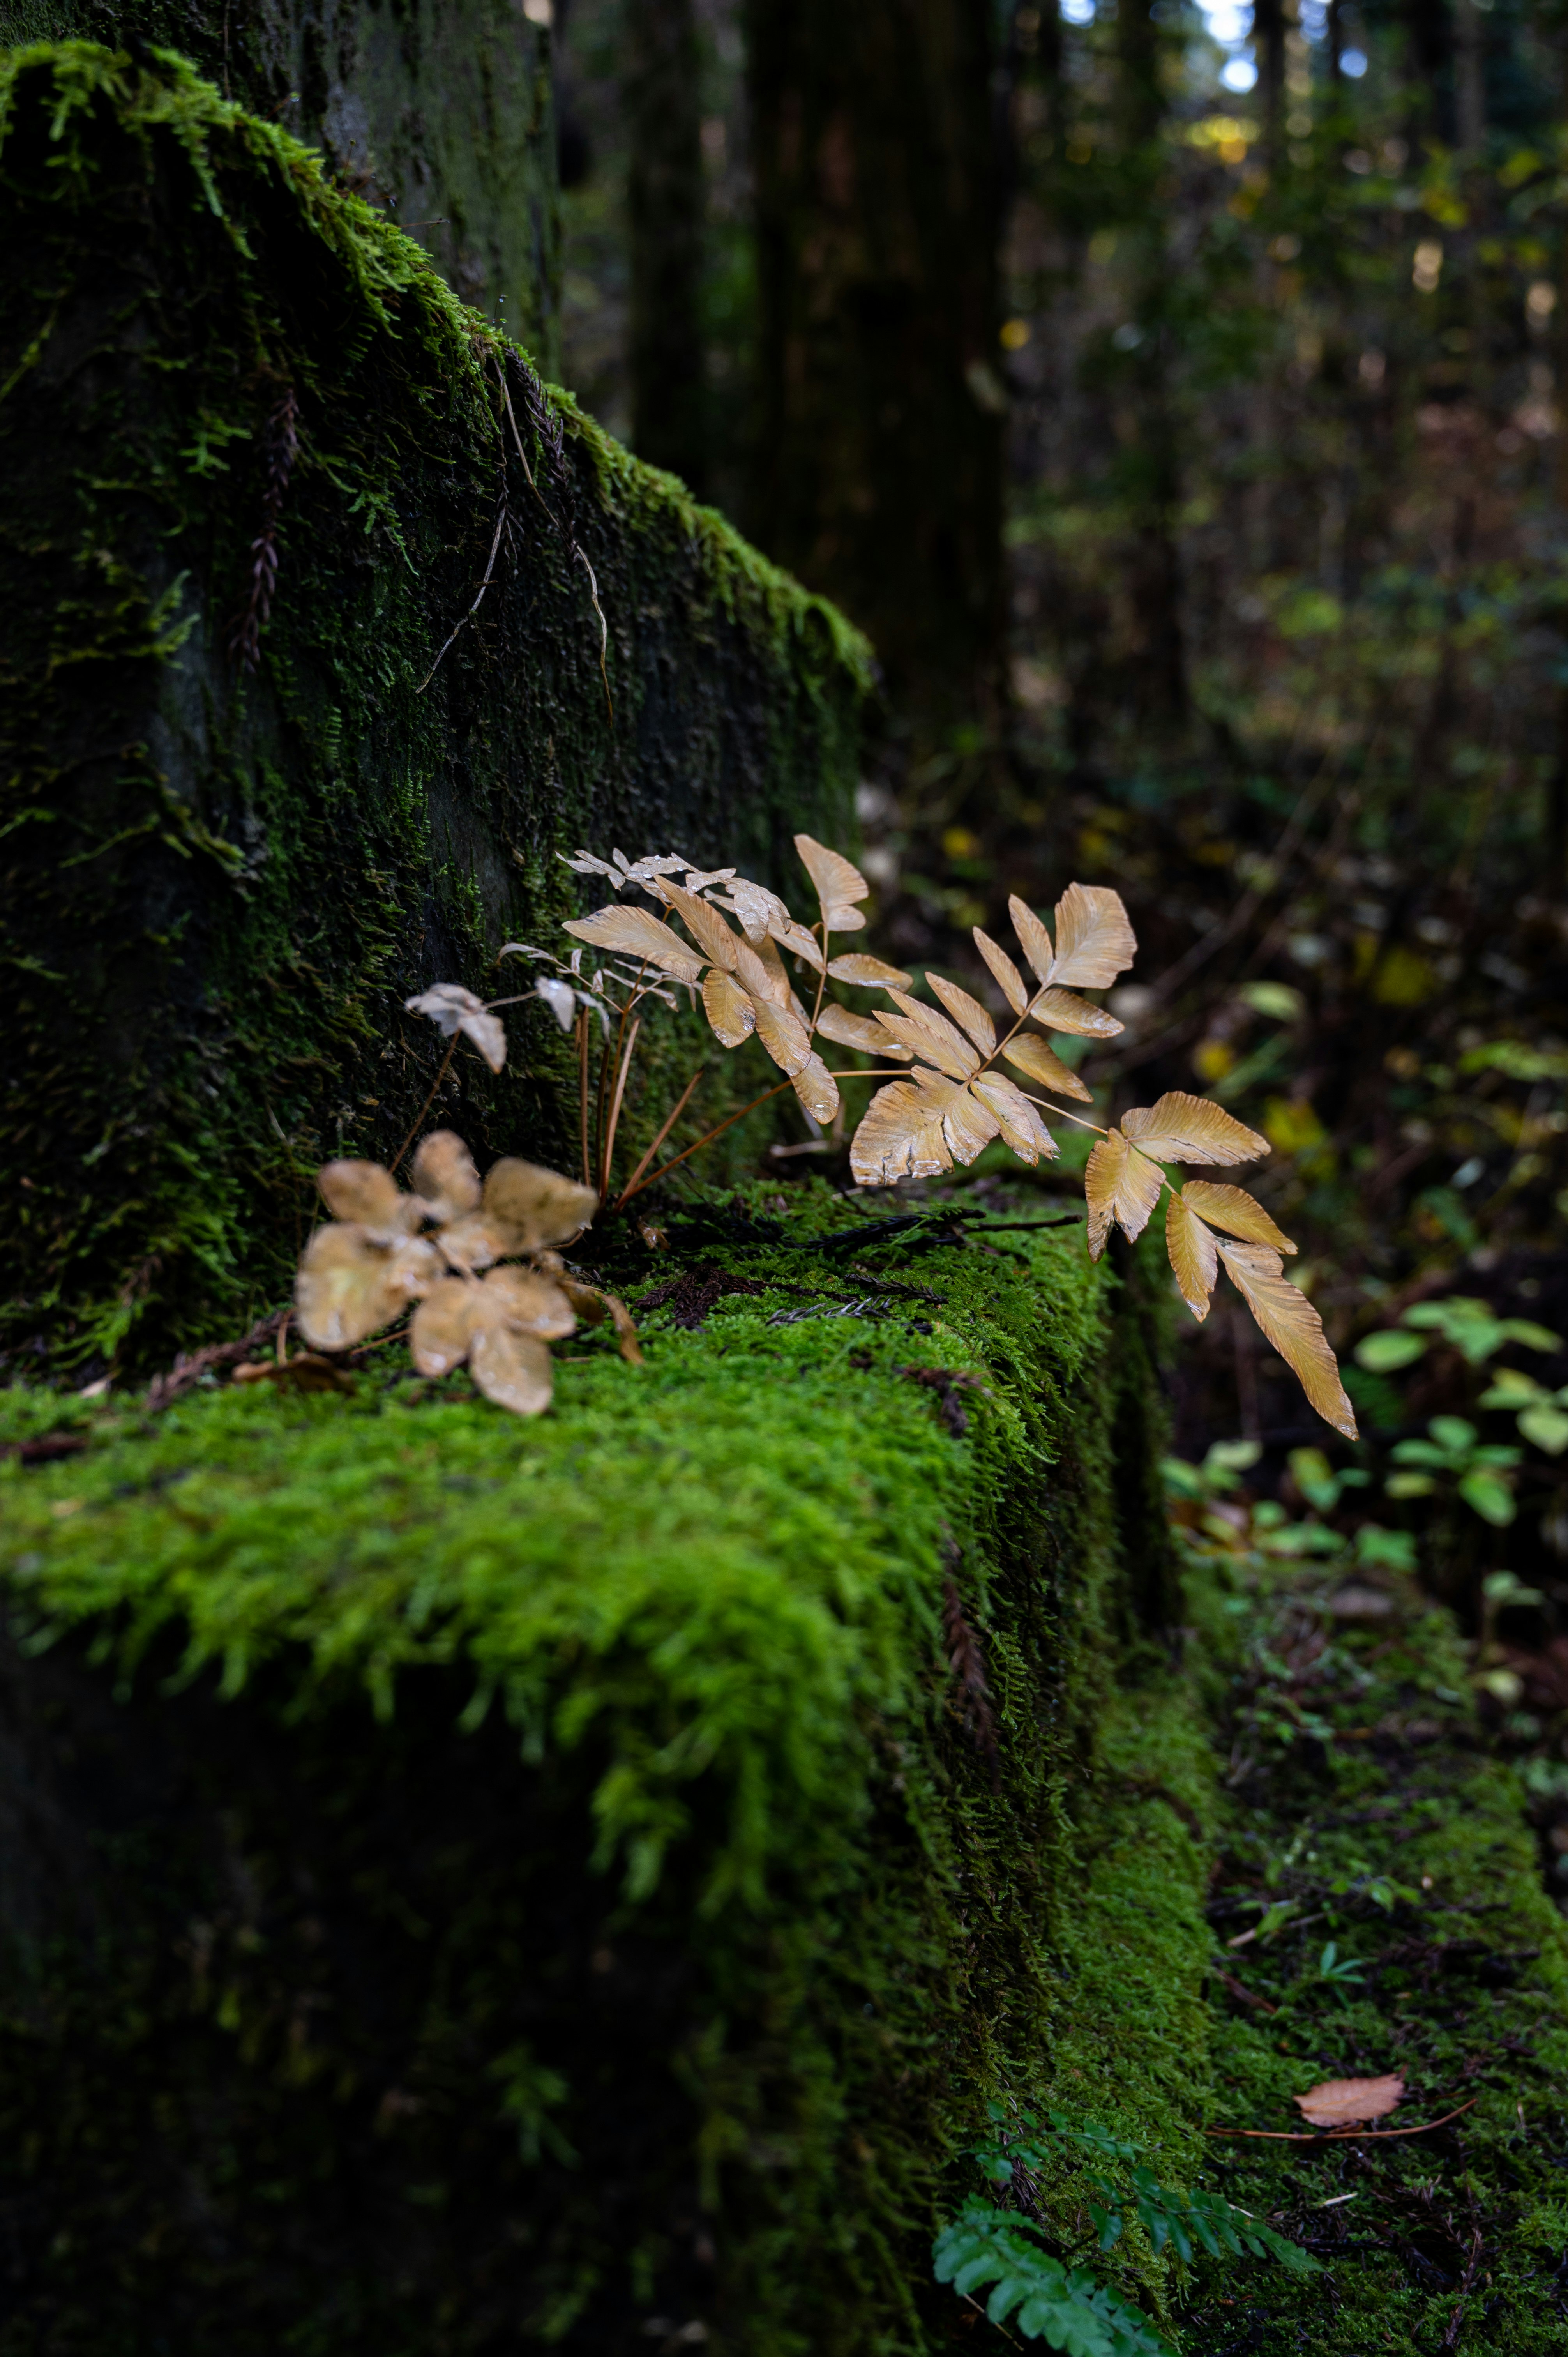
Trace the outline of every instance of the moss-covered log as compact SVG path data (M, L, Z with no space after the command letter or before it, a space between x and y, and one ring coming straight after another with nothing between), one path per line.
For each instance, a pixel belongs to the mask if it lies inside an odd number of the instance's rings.
M511 0L0 0L0 48L70 38L99 41L122 53L160 46L188 59L225 96L319 150L333 174L404 222L461 298L527 345L547 373L554 374L558 344L560 234L548 31Z
M300 1169L335 1147L394 1148L433 1076L435 1040L400 1002L439 978L501 995L496 952L579 905L558 853L585 841L726 856L775 877L793 827L843 834L854 773L865 650L829 608L795 588L666 478L634 464L448 290L424 253L366 205L328 184L318 157L180 69L69 44L15 52L0 71L0 639L5 950L14 984L0 1136L4 1340L69 1365L148 1361L275 1296L297 1232ZM464 1080L461 1121L478 1150L557 1151L564 1046L536 1012L500 1082Z

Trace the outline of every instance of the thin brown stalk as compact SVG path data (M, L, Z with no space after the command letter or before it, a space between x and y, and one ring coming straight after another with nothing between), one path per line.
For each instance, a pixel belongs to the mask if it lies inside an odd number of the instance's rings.
M785 1080L707 1132L696 1141L643 1179L635 1189L629 1188L622 1194L617 1208L622 1208L633 1196L646 1190L692 1156L714 1141L732 1125L793 1085L789 1080Z
M630 1063L640 1027L640 1017L630 1023L619 1065L603 1150L598 1192L602 1197L607 1193L620 1115Z
M500 386L518 455L530 488L553 529L560 530L557 520L542 498L524 450L507 386L503 361L499 371Z
M614 724L614 706L607 677L607 624L600 605L596 575L585 554L579 545L574 552L583 565L589 579L591 602L601 628L600 667L608 716L612 730Z
M447 651L478 608L488 591L507 513L507 502L503 494L498 511L494 534L484 577L469 608L459 619L437 655L429 671L415 692L422 695L428 687Z
M585 1008L579 1012L577 1026L578 1071L582 1184L591 1186L588 1107L589 1015Z
M394 1174L413 1142L440 1087L456 1052L460 1033L455 1030L426 1098L390 1168L390 1173Z
M700 1065L692 1076L671 1110L633 1172L612 1209L618 1210L639 1181L674 1125L703 1075L705 1067Z

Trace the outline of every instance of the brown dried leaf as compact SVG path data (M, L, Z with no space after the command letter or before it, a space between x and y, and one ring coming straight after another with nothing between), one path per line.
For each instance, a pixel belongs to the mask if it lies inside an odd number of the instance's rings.
M559 1286L582 1321L593 1327L603 1323L607 1317L615 1326L620 1353L628 1363L639 1365L645 1363L631 1314L619 1297L564 1275Z
M411 1356L419 1373L437 1379L467 1361L482 1289L477 1282L451 1275L441 1279L420 1303L414 1314L410 1335Z
M808 1028L791 1007L779 1006L766 998L754 1001L757 1036L776 1065L791 1078L803 1069L812 1053Z
M897 1080L875 1094L851 1145L852 1173L859 1185L892 1184L902 1178L935 1176L950 1167L950 1154L942 1132L941 1107L910 1082Z
M1004 1047L1002 1053L1010 1063L1049 1091L1082 1101L1091 1103L1091 1092L1043 1039L1028 1033L1019 1033Z
M736 877L730 883L728 899L718 899L718 906L729 908L736 915L748 940L755 946L766 937L769 925L777 917L789 920L789 912L777 894L743 877Z
M301 1335L313 1348L330 1350L349 1348L391 1322L416 1297L440 1277L440 1263L433 1246L425 1239L403 1238L389 1244L360 1225L331 1223L317 1230L306 1250L295 1282L295 1307Z
M408 1203L390 1172L379 1164L367 1160L344 1158L330 1162L318 1171L317 1184L335 1219L391 1236L417 1225L421 1207Z
M914 1077L927 1103L940 1111L943 1137L955 1162L969 1165L985 1146L999 1134L1001 1125L995 1111L965 1085L917 1066Z
M941 1014L894 988L888 992L900 1012L891 1017L884 1010L876 1009L876 1018L897 1038L933 1062L950 1078L965 1079L977 1070L981 1060L966 1037Z
M769 937L781 947L800 957L819 972L822 970L823 963L822 952L814 935L787 913L782 919L775 918L769 927Z
M1057 905L1057 957L1047 981L1089 988L1105 988L1134 960L1137 944L1123 903L1114 889L1072 883Z
M1027 989L1015 963L1000 945L977 926L972 929L976 944L1015 1015L1023 1017L1029 1002Z
M856 985L908 987L912 978L908 972L889 964L879 957L865 952L850 952L832 959L826 969L830 977Z
M1209 1101L1179 1091L1164 1093L1153 1108L1136 1108L1122 1115L1122 1133L1154 1160L1226 1165L1243 1162L1270 1153L1269 1142Z
M1022 1158L1034 1166L1042 1156L1053 1159L1058 1151L1036 1106L1004 1076L994 1071L975 1077L969 1084L975 1096L982 1100L996 1118L1003 1141Z
M794 996L777 944L769 934L765 933L754 946L747 946L737 963L736 974L755 998L765 999L780 1008L789 1008L794 1001Z
M1187 1180L1182 1192L1189 1209L1232 1236L1270 1246L1283 1254L1295 1254L1297 1247L1287 1238L1259 1202L1245 1190L1233 1186L1199 1180Z
M493 1270L479 1287L474 1325L503 1322L514 1330L534 1335L545 1340L563 1338L575 1329L575 1312L566 1287L557 1277L531 1270L509 1267Z
M1159 1168L1138 1152L1120 1131L1114 1129L1092 1149L1085 1172L1089 1249L1091 1259L1101 1256L1113 1219L1131 1241L1141 1233L1156 1205L1165 1181Z
M752 1000L732 974L715 965L704 975L702 987L703 1005L713 1031L726 1049L736 1049L756 1028L756 1010Z
M413 1188L429 1219L446 1223L475 1211L480 1203L482 1190L478 1175L466 1144L453 1133L443 1129L426 1135L416 1151L411 1173Z
M1173 1189L1167 1205L1166 1228L1167 1253L1179 1291L1197 1321L1202 1322L1207 1317L1218 1272L1217 1241L1184 1195Z
M1217 1239L1219 1252L1264 1337L1298 1376L1310 1405L1328 1424L1352 1440L1359 1436L1354 1411L1340 1381L1337 1362L1325 1336L1318 1314L1305 1296L1284 1278L1280 1255L1265 1245Z
M1324 2129L1366 2124L1389 2115L1402 2099L1406 2088L1402 2075L1397 2072L1378 2077L1338 2080L1321 2083L1293 2101L1312 2126Z
M1032 1018L1047 1028L1058 1032L1105 1039L1119 1035L1126 1027L1105 1010L1067 990L1052 986L1037 994L1028 1011Z
M997 1038L994 1023L986 1009L966 991L935 974L928 974L927 980L949 1012L968 1034L983 1058L994 1052Z
M443 1035L449 1038L459 1029L471 1040L494 1072L501 1071L508 1049L504 1028L499 1017L489 1011L484 1002L462 985L442 983L405 1001L405 1011L422 1013L435 1021Z
M483 1183L483 1219L501 1243L504 1255L567 1243L589 1225L599 1204L594 1190L543 1168L515 1157L504 1157L492 1166Z
M470 1350L468 1369L475 1383L485 1396L516 1415L530 1415L543 1412L552 1402L553 1368L547 1345L531 1335L520 1334L499 1321L476 1329Z
M1050 981L1054 952L1047 928L1026 904L1015 894L1009 897L1009 912L1018 938L1029 963L1042 985Z
M813 1051L790 1079L800 1103L811 1118L822 1125L830 1123L837 1114L840 1100L836 1082L819 1055Z
M870 887L851 861L803 834L795 834L795 845L818 893L825 932L861 930L865 922L865 914L853 904L867 898Z
M640 963L650 963L679 981L695 985L701 976L704 960L680 940L671 928L645 909L612 904L583 919L565 921L564 930L591 945L626 956Z
M738 937L713 904L661 877L654 888L682 919L705 958L721 969L735 971L736 949L742 945Z
M909 1061L914 1050L893 1041L882 1026L873 1018L858 1016L832 1002L824 1005L818 1018L817 1036L877 1057Z

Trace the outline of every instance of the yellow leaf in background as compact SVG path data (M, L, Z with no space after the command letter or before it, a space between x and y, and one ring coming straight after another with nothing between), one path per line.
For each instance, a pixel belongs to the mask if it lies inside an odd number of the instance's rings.
M724 1046L734 1049L756 1028L756 1010L752 999L731 974L714 965L704 974L702 989L703 1006L712 1028Z
M391 1235L407 1231L418 1223L422 1206L407 1202L392 1174L380 1164L367 1160L344 1158L329 1162L317 1172L317 1187L335 1219Z
M908 987L912 978L908 972L889 964L878 957L864 952L848 952L832 959L826 969L830 977L856 985Z
M1372 974L1371 995L1378 1003L1398 1007L1415 1006L1433 996L1440 986L1438 975L1427 957L1403 944L1395 944L1389 948L1377 962Z
M1133 1148L1122 1133L1113 1129L1091 1152L1085 1173L1089 1250L1091 1259L1101 1256L1113 1220L1132 1241L1144 1230L1158 1200L1165 1180L1159 1168Z
M445 1224L478 1210L482 1191L478 1174L465 1143L451 1131L437 1131L427 1135L421 1143L414 1157L411 1174L413 1188L430 1219Z
M996 1118L1003 1141L1016 1154L1033 1166L1042 1157L1054 1159L1058 1150L1035 1105L1004 1075L992 1071L976 1077L969 1084L974 1095L981 1100Z
M704 960L682 942L671 928L643 909L611 904L584 919L566 921L563 930L589 944L627 956L639 963L648 963L679 981L694 984L699 980Z
M1005 1044L1002 1051L1008 1061L1049 1091L1090 1103L1091 1092L1044 1041L1032 1034L1021 1033Z
M768 999L754 1000L757 1036L776 1065L791 1078L804 1068L812 1052L807 1027L790 1007L779 1006Z
M971 1043L946 1017L898 990L889 990L899 1011L897 1015L877 1008L875 1019L896 1038L937 1065L941 1071L954 1079L966 1079L978 1069L980 1059Z
M1052 987L1038 993L1028 1009L1031 1017L1048 1029L1062 1033L1105 1039L1119 1035L1125 1028L1122 1022L1103 1009L1065 989Z
M1230 1242L1218 1239L1219 1253L1266 1339L1296 1374L1311 1405L1325 1420L1350 1439L1357 1437L1356 1415L1340 1382L1337 1361L1324 1334L1320 1317L1305 1297L1284 1278L1279 1254L1264 1245Z
M1172 1092L1163 1094L1153 1108L1136 1108L1123 1114L1120 1125L1124 1135L1153 1159L1226 1165L1252 1159L1269 1152L1268 1141L1249 1129L1218 1105L1183 1092Z
M1265 1108L1263 1125L1270 1142L1280 1152L1292 1155L1309 1150L1324 1143L1326 1134L1315 1110L1308 1101L1271 1098Z
M1205 1039L1192 1052L1192 1065L1201 1081L1210 1085L1223 1079L1235 1066L1237 1060L1236 1049L1230 1041L1218 1039Z
M1218 1271L1217 1240L1191 1207L1185 1194L1173 1190L1166 1210L1166 1239L1168 1257L1181 1295L1194 1316L1201 1323L1207 1316Z
M796 1094L804 1110L820 1125L829 1124L837 1113L840 1100L836 1082L818 1055L811 1051L799 1069L789 1076Z
M295 1313L304 1340L315 1349L338 1350L350 1347L389 1323L441 1275L441 1262L433 1245L424 1239L406 1237L389 1243L359 1224L333 1222L319 1228L307 1244L295 1281Z
M905 1061L911 1060L914 1050L894 1040L883 1027L873 1018L859 1016L832 1002L823 1006L817 1023L817 1035L874 1056Z
M1187 1180L1181 1193L1190 1210L1237 1238L1267 1245L1283 1254L1295 1254L1296 1246L1284 1235L1261 1204L1243 1189L1215 1182Z
M1047 929L1026 903L1015 894L1009 897L1009 913L1025 954L1042 985L1048 983L1055 953Z
M1018 969L1005 952L976 925L972 929L976 944L1015 1015L1022 1017L1028 1005L1028 992Z
M410 1333L411 1357L419 1373L437 1379L465 1362L468 1354L481 1288L477 1282L451 1275L441 1279L416 1308Z
M859 1185L892 1184L902 1178L933 1177L950 1167L950 1153L942 1131L941 1107L910 1082L897 1081L875 1094L851 1146L852 1173Z
M796 848L817 890L826 931L860 931L866 921L863 912L853 904L868 897L870 886L849 860L802 833L794 837Z
M468 1363L474 1383L487 1398L516 1414L527 1416L542 1413L552 1404L553 1366L547 1345L530 1335L519 1334L501 1323L478 1327L471 1342Z
M1042 980L1061 985L1092 988L1106 987L1134 961L1137 942L1119 894L1108 888L1084 886L1074 881L1056 906L1057 935L1055 963Z
M965 990L933 973L928 973L927 981L950 1014L963 1028L984 1058L995 1050L997 1038L995 1027L988 1012Z

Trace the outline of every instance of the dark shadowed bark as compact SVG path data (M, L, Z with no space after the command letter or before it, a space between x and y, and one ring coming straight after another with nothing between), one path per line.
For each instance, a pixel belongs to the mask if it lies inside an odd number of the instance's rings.
M643 459L678 474L700 496L705 488L707 428L701 309L703 212L698 45L692 0L628 0L622 87L629 148L628 204L631 289L630 363L634 447Z
M1001 521L1003 391L995 369L1000 182L991 82L993 9L981 0L750 0L748 14L758 230L760 404L753 530L770 554L834 596L875 640L895 706L910 714L918 743L976 718L991 734L1001 713L1004 619Z

